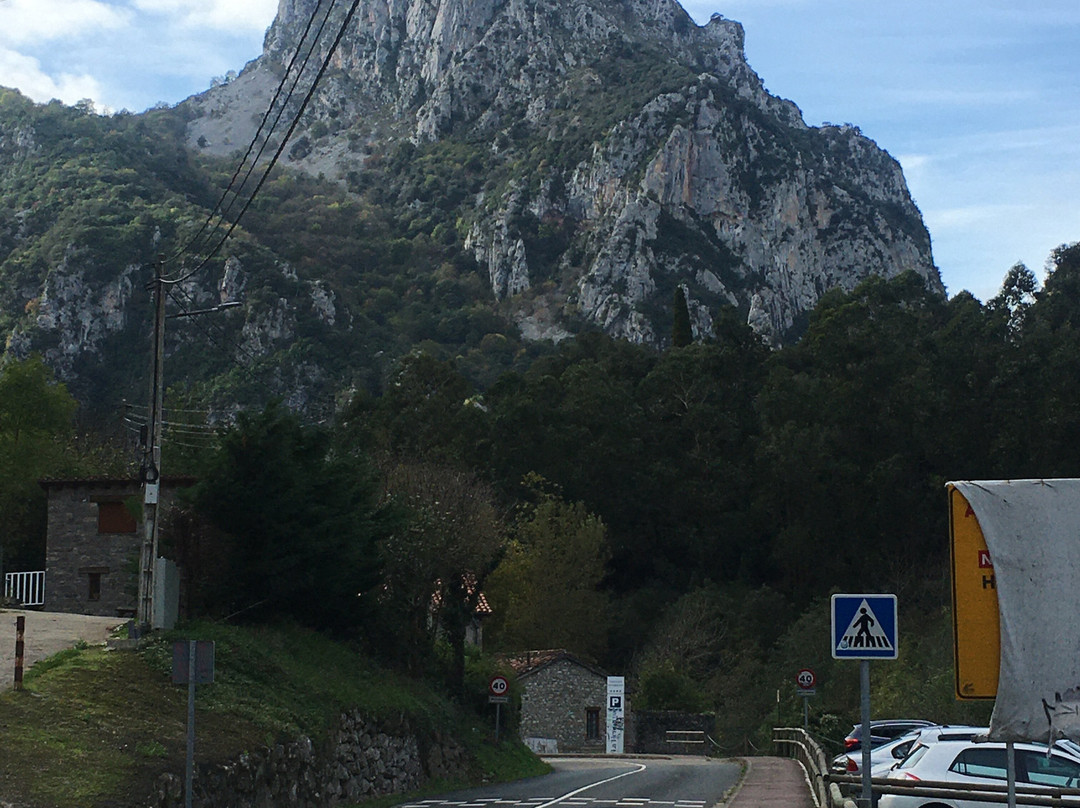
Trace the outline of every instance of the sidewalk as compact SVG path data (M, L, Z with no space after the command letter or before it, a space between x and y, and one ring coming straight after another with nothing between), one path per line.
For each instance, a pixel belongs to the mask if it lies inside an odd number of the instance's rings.
M798 762L792 759L775 757L742 758L747 767L746 774L733 797L723 808L813 808L810 787L806 779L804 771Z
M0 690L11 688L14 682L15 649L16 641L16 618L21 615L25 617L24 654L24 671L28 671L34 663L67 648L73 647L81 641L90 644L104 643L112 629L126 621L121 618L116 618L44 612L0 609Z

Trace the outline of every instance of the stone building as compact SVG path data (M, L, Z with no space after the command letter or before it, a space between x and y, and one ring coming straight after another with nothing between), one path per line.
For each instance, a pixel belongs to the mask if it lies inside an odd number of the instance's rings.
M537 751L603 751L605 747L606 720L607 674L596 666L584 661L561 649L528 652L505 659L513 670L522 689L519 730L524 741ZM627 737L630 730L630 712L627 708Z
M137 573L144 526L136 516L141 506L142 486L136 479L51 479L40 482L47 495L45 611L108 616L134 616L137 597ZM161 507L167 507L177 488L193 484L193 478L166 478L162 480Z

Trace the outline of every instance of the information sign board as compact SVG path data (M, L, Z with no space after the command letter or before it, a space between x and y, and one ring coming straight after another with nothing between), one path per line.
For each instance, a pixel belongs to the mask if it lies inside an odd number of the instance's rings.
M997 696L1000 656L1000 621L994 569L983 533L973 509L960 491L949 486L950 541L953 609L955 689L957 699L993 699Z

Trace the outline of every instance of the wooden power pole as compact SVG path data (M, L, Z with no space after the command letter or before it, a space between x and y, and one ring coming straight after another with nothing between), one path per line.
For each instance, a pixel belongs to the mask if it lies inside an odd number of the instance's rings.
M164 259L160 258L154 266L155 276L152 286L155 299L155 314L152 369L148 412L141 467L141 474L144 486L143 501L144 536L140 554L140 565L136 622L141 633L151 629L154 615L154 572L158 551L158 506L160 493L164 342L165 316L165 288L163 282Z

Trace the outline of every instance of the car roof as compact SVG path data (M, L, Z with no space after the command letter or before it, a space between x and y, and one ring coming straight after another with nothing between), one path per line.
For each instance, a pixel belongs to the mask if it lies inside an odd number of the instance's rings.
M985 733L986 728L973 728L967 728L967 733L950 731L958 728L946 728L945 734L934 731L920 735L920 743L929 748L923 760L933 760L942 755L955 755L958 742L970 747L979 747L991 749L999 749L1005 747L1005 742L976 741L972 731ZM1051 751L1062 755L1080 763L1080 751L1058 744L1051 746ZM1034 751L1044 755L1047 751L1046 744L1034 742L1016 742L1014 745L1017 750Z

